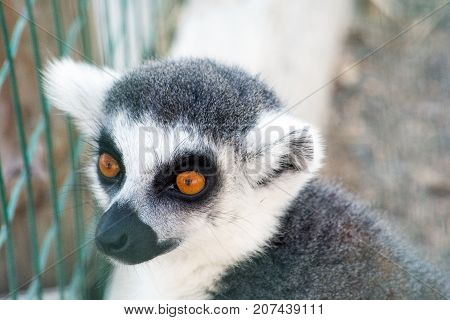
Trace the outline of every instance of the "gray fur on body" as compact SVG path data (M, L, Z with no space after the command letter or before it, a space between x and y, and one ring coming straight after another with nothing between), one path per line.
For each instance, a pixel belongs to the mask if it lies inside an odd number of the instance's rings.
M448 299L448 292L443 279L429 266L411 256L373 211L358 203L338 187L325 184L317 180L312 180L300 193L291 205L277 234L263 253L230 268L221 280L217 291L212 294L215 299Z

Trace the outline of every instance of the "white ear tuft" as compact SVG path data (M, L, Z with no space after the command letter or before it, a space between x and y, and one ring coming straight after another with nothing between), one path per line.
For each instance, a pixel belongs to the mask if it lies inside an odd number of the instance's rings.
M249 181L254 186L262 185L277 178L281 174L286 172L296 172L304 174L305 178L310 177L320 168L323 156L322 143L319 133L312 126L301 121L290 115L280 112L269 112L261 117L254 129L250 131L246 138L246 143L247 151L244 171Z
M45 92L52 103L57 108L65 112L74 118L82 132L88 135L96 129L95 125L101 115L101 107L106 92L119 77L118 73L109 69L96 67L87 63L77 62L67 58L60 60L53 61L44 69Z

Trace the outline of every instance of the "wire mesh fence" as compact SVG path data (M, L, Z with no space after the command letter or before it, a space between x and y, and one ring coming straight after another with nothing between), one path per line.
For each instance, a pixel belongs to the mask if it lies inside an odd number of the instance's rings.
M0 123L8 132L2 135L0 153L0 196L1 210L0 249L0 296L11 298L43 299L50 291L58 293L53 298L100 298L105 281L105 262L93 254L92 227L95 223L95 204L89 206L89 195L84 192L80 178L80 154L84 147L82 139L75 131L70 118L55 117L42 88L42 76L40 71L48 58L70 56L96 64L106 65L118 69L128 68L147 58L163 55L168 48L175 12L181 1L138 0L134 1L81 0L77 1L47 1L27 0L22 3L0 0L0 22L3 50L0 57L4 60L0 70L0 81L2 110ZM18 158L11 157L11 150L17 150Z

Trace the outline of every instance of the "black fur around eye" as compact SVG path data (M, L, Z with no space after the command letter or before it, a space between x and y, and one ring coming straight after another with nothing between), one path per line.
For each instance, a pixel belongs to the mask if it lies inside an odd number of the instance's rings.
M178 199L188 201L196 201L206 196L215 186L217 179L217 172L214 160L204 155L199 155L191 154L176 158L173 162L162 167L158 174L156 174L153 183L153 189L156 194L161 196L166 195ZM198 193L192 194L187 194L181 191L177 184L177 176L187 172L197 172L203 176L205 180L204 187Z
M103 155L107 154L111 156L117 164L119 170L117 174L109 177L102 172L98 163L99 159L95 159L97 163L97 173L101 184L104 190L110 195L118 191L123 183L126 172L123 163L122 158L122 154L117 146L108 130L104 128L102 128L99 136L96 140L97 146L97 153L99 158Z
M198 155L192 154L175 160L172 164L172 169L175 173L179 173L187 171L197 171L202 173L211 174L216 172L215 162L204 155Z

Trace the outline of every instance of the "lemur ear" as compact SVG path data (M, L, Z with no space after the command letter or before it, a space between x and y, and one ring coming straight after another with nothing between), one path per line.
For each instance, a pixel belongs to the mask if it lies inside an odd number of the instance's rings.
M54 106L68 114L74 118L78 126L83 133L89 135L95 130L97 121L101 115L101 106L106 92L112 85L114 81L118 78L118 74L114 71L104 68L99 68L89 64L80 62L76 62L70 59L64 59L51 62L44 71L45 89L46 94Z
M321 140L318 132L312 126L301 121L289 115L271 113L264 116L259 119L258 123L252 131L250 131L246 138L246 152L244 164L245 164L244 172L251 185L255 187L265 185L275 180L281 175L289 173L301 172L310 176L320 168L323 155Z

